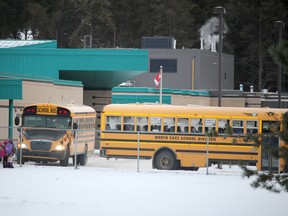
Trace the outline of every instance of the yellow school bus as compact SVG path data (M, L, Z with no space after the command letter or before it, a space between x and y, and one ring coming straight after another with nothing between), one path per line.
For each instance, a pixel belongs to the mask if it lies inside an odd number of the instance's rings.
M230 164L255 165L259 170L274 169L272 170L284 169L284 161L272 157L267 147L275 148L285 144L275 136L271 136L271 133L275 133L275 128L279 130L283 114L288 111L286 109L254 108L219 107L197 106L183 106L152 104L111 104L104 107L101 116L100 153L102 157L131 158L136 158L139 150L139 158L152 158L153 167L160 169L166 169L171 170L181 168L188 168L192 170L198 170L198 168L213 164ZM258 134L263 145L257 146L254 141L247 141L247 134ZM228 129L231 133L226 133Z
M20 121L22 122L21 126L17 129L21 132L19 141L16 156L17 154L17 163L20 164L20 158L22 158L22 164L28 161L40 162L44 163L60 161L60 166L67 166L69 162L69 157L73 157L73 163L75 163L75 153L77 164L84 165L87 163L87 155L94 151L95 137L96 113L94 109L88 106L71 104L64 104L40 103L26 106L20 111L22 112L15 117L15 124L19 125ZM19 155L22 151L22 157Z

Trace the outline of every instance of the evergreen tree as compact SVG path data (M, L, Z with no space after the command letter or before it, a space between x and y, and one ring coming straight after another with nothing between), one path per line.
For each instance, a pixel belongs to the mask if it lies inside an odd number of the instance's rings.
M235 85L237 86L241 83L247 86L254 85L258 91L264 88L275 90L276 84L275 82L276 78L276 68L268 52L268 48L275 43L275 32L274 21L277 20L282 19L287 16L286 10L281 2L273 0L255 1L244 0L242 1L231 1L227 6L227 16L226 14L228 28L230 29L229 34L227 39L230 40L230 44L234 44L235 66Z
M25 17L27 10L27 6L26 1L18 0L0 0L0 38L3 39L19 39L21 38L20 29L23 29L25 20L27 18Z
M252 187L257 188L259 187L264 188L270 191L277 192L283 191L288 192L288 177L287 173L277 174L273 173L270 169L268 173L255 171L247 168L248 167L243 167L244 172L243 175L247 177L256 176L256 179L251 183ZM277 135L284 142L284 146L280 146L279 148L269 150L271 155L279 159L283 159L286 163L284 172L288 172L288 111L283 115L282 122L282 131L275 130L272 136ZM277 63L282 65L287 71L288 67L288 41L286 40L276 46L270 47L269 51L273 58ZM247 140L256 140L255 145L260 146L260 140L264 137L256 136L252 136Z

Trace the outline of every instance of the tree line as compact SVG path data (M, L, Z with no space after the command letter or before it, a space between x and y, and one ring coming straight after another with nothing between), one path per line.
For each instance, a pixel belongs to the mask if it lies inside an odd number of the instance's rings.
M279 36L278 29L274 27L274 21L280 20L288 24L287 14L288 4L286 0L244 0L238 1L230 0L99 0L0 0L0 39L27 39L30 35L35 39L50 39L57 40L59 48L83 48L84 35L92 35L92 48L141 48L141 36L171 36L177 40L177 48L200 48L201 29L214 17L213 8L220 5L227 10L224 16L225 26L225 34L223 40L223 52L235 55L235 89L240 83L244 85L244 90L248 91L251 84L256 90L267 89L271 91L277 91L277 74L278 68L268 51L270 47L277 44ZM288 90L288 77L283 74L283 91ZM218 31L216 22L215 27L213 35ZM284 28L283 38L287 36Z

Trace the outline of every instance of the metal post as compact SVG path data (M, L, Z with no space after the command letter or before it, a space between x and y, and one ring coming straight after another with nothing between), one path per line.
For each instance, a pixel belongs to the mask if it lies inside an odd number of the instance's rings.
M209 175L208 171L209 161L209 138L207 135L206 153L206 175Z
M282 68L281 64L279 64L278 73L278 107L281 108L281 100L282 84ZM286 27L285 26L285 23L282 21L275 21L274 24L275 27L278 28L279 28L279 45L282 40L282 28Z
M218 6L214 8L213 13L215 14L219 14L219 63L218 80L218 106L221 107L222 91L221 81L222 77L222 41L223 27L222 22L223 18L223 14L227 13L226 12L225 8L221 7L222 6Z
M75 132L75 137L74 138L75 142L74 143L75 147L74 156L74 169L78 169L77 164L77 151L78 137L78 127Z
M23 128L21 126L20 129L20 142L19 140L20 144L20 167L22 167L22 159L23 161L22 155L22 151L23 153L22 148L22 132Z
M162 104L162 95L163 85L162 87L163 81L163 68L164 67L160 66L160 104Z
M281 166L280 168L281 162L280 164L280 159L278 159L278 172L279 176L281 172ZM279 136L278 137L278 152L281 146L281 140ZM279 155L279 152L278 153ZM286 161L285 162L286 164Z
M139 172L139 166L140 152L140 132L138 131L137 146L137 172Z
M9 139L13 139L13 100L10 99L9 102L9 124L8 133L8 137Z

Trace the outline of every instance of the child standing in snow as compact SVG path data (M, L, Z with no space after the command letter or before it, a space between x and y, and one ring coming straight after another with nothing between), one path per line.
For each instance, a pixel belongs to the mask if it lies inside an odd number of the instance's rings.
M4 148L5 146L3 145L5 144L0 141L0 163L3 157L4 158L5 154L5 150Z
M10 140L7 140L3 142L4 144L5 155L3 159L3 168L14 168L13 165L12 158L15 152L15 147L12 140L8 139Z

